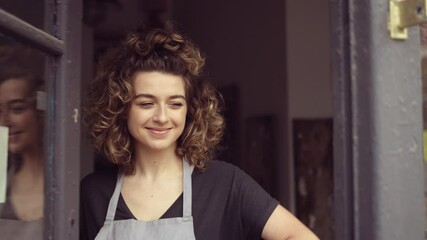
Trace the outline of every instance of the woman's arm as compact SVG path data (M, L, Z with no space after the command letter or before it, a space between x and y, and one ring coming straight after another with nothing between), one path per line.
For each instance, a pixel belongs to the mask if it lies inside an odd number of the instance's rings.
M319 238L294 216L282 206L278 205L269 218L262 232L262 238L266 240L319 240Z

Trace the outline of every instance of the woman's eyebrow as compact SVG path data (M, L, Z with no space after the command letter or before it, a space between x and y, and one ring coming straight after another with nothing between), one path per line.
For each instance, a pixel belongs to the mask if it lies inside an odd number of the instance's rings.
M156 99L156 96L155 96L151 94L142 93L137 95L133 98L135 99L140 98L145 98ZM178 94L176 95L172 95L167 98L172 99L176 99L180 98L184 100L186 100L185 96L183 95Z
M171 99L175 99L180 98L184 100L186 100L185 96L181 95L173 95L169 97Z
M11 99L13 100L9 100L7 103L7 105L10 105L18 103L27 103L27 100L25 99Z
M151 94L142 93L140 94L139 94L134 97L135 99L143 97L144 98L149 98L153 99L157 98L155 96Z

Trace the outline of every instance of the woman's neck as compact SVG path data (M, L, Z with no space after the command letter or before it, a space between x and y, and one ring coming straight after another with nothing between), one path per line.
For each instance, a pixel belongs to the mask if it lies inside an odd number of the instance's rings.
M44 160L43 153L42 149L34 149L32 150L22 154L21 157L21 165L17 174L24 175L31 178L43 178L44 176Z
M135 160L135 175L138 176L151 179L155 179L164 176L169 176L182 173L182 159L176 154L175 150L155 151L148 151L140 150L136 151Z
M43 216L44 202L44 169L43 150L38 151L32 151L31 153L21 154L21 165L17 171L12 176L10 187L11 185L10 194L10 200L16 215L19 219L26 220L35 220L40 218Z

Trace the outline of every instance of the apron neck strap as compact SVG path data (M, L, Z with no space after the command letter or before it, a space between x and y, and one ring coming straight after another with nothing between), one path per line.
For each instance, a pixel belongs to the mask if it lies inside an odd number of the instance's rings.
M192 179L191 174L194 168L194 165L189 165L188 161L184 158L183 161L183 217L191 217L192 215Z
M194 168L194 165L190 165L184 157L183 162L183 217L192 217L192 181L191 174ZM122 168L119 168L118 175L116 185L112 196L110 200L108 208L106 217L106 221L114 221L116 211L121 190L123 183L125 174Z
M124 177L125 176L124 171L122 168L119 168L116 185L112 196L110 200L108 208L106 217L106 221L111 221L111 223L114 219L117 207L120 194L123 183Z

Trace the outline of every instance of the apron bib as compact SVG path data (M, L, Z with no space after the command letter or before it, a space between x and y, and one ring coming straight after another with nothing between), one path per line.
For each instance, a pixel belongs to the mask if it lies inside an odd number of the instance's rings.
M19 220L15 214L12 206L10 202L0 204L0 239L19 240L44 240L44 217L36 220L28 221ZM7 179L7 194L6 198L9 198L10 186L9 184L11 181L12 172L14 172L16 168L12 167L8 170ZM7 214L7 219L3 218L3 214Z
M7 219L0 219L0 231L1 239L20 240L43 240L43 230L44 230L43 226L44 222L42 217L42 219L30 221L13 220Z
M151 221L145 221L133 219L130 219L114 221L115 215L124 177L124 173L120 170L118 174L118 178L114 192L110 200L106 218L104 225L94 240L132 240L136 239L159 240L195 240L192 213L192 192L191 173L193 166L190 166L186 160L183 160L183 217L169 218L162 219Z

